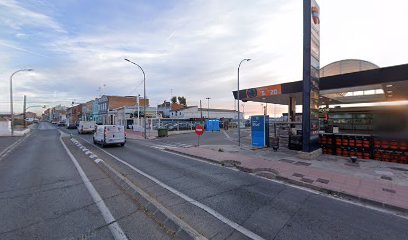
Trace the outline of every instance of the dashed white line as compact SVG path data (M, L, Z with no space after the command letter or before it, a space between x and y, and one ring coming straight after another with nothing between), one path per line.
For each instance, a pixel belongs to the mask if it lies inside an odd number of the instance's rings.
M188 202L200 208L213 216L222 222L228 225L236 230L240 232L244 235L252 239L259 240L264 240L264 238L249 230L237 223L225 217L213 209L195 200L173 188L164 183L160 181L154 177L140 170L132 165L121 159L101 148L98 148L102 151L123 164L152 181ZM81 137L79 137L83 140L91 144L90 142Z
M112 234L115 240L126 240L128 239L123 231L113 216L101 197L94 187L77 161L63 141L60 135L60 141L65 149L67 153L77 169L84 183L94 202L100 211Z
M103 160L98 158L94 160L95 162L96 163L103 162Z

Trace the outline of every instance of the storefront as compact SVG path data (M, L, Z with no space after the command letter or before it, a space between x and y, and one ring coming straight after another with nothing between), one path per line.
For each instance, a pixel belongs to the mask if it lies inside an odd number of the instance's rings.
M319 122L320 144L323 153L345 156L355 156L363 158L403 163L407 163L407 156L406 147L408 139L408 105L401 103L396 106L389 106L392 102L408 101L408 64L381 68L369 62L360 60L342 60L328 65L320 70L319 95ZM296 105L302 105L303 89L302 81L286 83L240 90L240 100L284 105L288 105L288 113L287 122L275 123L279 127L270 127L274 132L269 135L284 138L280 142L291 149L300 150L302 142L301 136L303 132L301 118L296 117ZM357 104L363 105L363 107L351 107ZM233 91L234 96L237 100L237 92Z

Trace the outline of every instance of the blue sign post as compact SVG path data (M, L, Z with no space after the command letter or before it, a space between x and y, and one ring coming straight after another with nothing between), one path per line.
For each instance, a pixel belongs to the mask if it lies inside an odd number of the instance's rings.
M267 147L269 144L269 116L260 115L258 116L251 116L251 124L252 142L252 146L257 147Z

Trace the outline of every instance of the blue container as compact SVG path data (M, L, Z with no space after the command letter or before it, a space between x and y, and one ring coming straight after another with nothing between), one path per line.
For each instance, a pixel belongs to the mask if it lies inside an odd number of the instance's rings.
M218 120L206 120L206 131L213 132L219 132L220 130L220 126L219 128L220 121Z

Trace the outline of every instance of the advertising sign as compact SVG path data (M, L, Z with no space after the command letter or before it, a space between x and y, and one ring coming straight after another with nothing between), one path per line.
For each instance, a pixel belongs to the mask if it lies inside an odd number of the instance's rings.
M310 152L319 148L318 142L319 120L319 82L320 60L320 9L315 0L304 0L304 31L303 54L303 113L302 117L303 141L303 151Z
M245 93L241 98L251 98L260 97L277 96L282 94L282 89L281 85L269 85L271 86L266 86L262 87L247 89ZM241 96L241 91L240 94Z
M269 123L269 116L266 116L262 115L260 116L251 116L251 128L252 142L252 146L257 147L265 147L268 145L269 131L268 125Z

